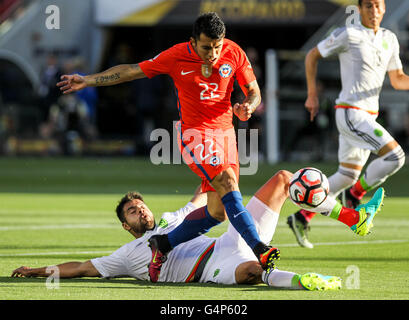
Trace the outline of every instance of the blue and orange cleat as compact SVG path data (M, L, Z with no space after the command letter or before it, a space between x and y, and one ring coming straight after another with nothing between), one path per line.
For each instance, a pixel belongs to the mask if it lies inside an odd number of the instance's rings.
M354 225L350 227L352 231L361 236L364 236L368 234L373 226L372 222L375 216L380 210L383 203L385 193L383 188L378 188L372 198L366 204L362 204L354 209L359 212L359 221Z
M269 249L263 253L259 255L258 259L263 269L267 272L268 272L275 269L276 267L274 261L276 260L280 260L280 250L276 248L272 247L266 247Z

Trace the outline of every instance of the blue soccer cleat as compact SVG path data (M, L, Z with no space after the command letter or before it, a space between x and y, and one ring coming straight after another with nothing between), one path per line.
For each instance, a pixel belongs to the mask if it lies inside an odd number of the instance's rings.
M362 204L354 209L359 212L359 221L355 225L351 226L351 230L360 236L364 236L368 234L373 226L372 222L375 216L380 210L383 203L385 193L383 188L378 188L371 200L365 204Z

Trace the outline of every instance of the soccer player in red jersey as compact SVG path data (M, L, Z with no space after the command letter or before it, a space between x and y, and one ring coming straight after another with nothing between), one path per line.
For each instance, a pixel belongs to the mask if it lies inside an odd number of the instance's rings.
M216 13L206 13L199 16L193 25L193 33L189 42L177 44L149 60L133 65L119 65L97 74L85 76L75 75L64 75L58 85L64 94L75 92L89 86L103 86L116 84L146 77L151 78L160 74L167 74L173 79L180 119L177 125L179 146L184 160L189 166L202 180L202 191L207 192L208 198L207 205L190 213L176 229L167 234L153 236L149 241L152 252L152 258L149 269L151 281L156 282L159 276L162 263L166 261L166 254L177 245L199 236L226 219L226 214L232 224L251 248L265 270L274 268L274 261L279 255L278 249L269 246L260 240L252 217L243 204L238 182L239 178L239 165L235 133L232 122L233 112L241 121L247 121L261 102L260 90L251 66L243 50L234 42L225 38L225 25ZM237 103L232 107L230 99L235 79L246 96L242 103Z

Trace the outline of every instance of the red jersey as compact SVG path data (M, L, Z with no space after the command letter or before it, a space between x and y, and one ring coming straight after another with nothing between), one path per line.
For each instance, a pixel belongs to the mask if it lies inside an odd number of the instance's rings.
M217 129L227 129L233 127L232 121L233 112L230 100L235 78L240 85L246 85L256 79L251 65L244 52L237 44L230 40L224 39L222 50L217 63L207 69L203 61L194 50L190 42L180 43L162 52L152 59L140 63L139 65L146 76L150 78L160 74L167 74L173 79L176 89L177 103L183 130L189 128L204 129L208 128Z

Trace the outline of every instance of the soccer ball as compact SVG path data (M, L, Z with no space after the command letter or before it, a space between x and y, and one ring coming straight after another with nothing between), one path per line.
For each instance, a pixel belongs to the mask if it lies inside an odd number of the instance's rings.
M290 181L289 191L291 200L297 205L304 209L312 209L318 206L323 203L327 196L329 192L329 183L327 178L320 170L315 168L307 167L299 170L294 174Z

